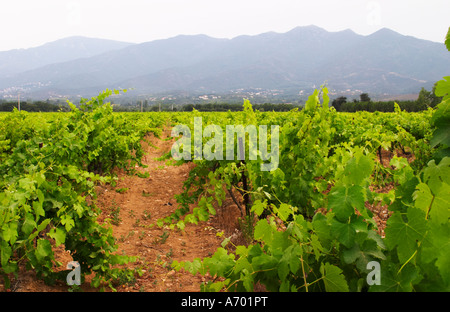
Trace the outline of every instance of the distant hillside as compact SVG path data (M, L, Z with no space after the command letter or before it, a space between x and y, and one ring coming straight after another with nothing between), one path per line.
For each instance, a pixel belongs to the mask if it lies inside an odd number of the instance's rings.
M249 88L275 89L288 93L297 93L301 90L309 90L325 82L336 92L364 92L381 95L417 93L421 87L431 88L434 82L450 73L450 54L442 44L405 36L388 29L382 29L368 36L359 35L350 30L335 32L328 32L316 26L298 27L286 33L271 32L253 36L241 36L231 39L217 39L203 35L183 36L132 45L124 43L98 44L104 47L104 53L76 59L77 49L72 49L71 61L50 63L42 56L36 55L33 65L47 62L47 65L18 73L17 69L9 69L17 74L2 79L0 73L0 90L13 87L33 86L22 89L30 94L80 94L85 95L97 92L105 88L135 88L140 94L179 91L191 92L226 93L232 90ZM0 68L7 66L0 53ZM62 40L70 43L74 38Z
M35 48L23 49L17 49L8 51L0 52L0 78L6 77L23 72L34 69L50 64L71 61L76 59L89 57L113 50L121 49L130 45L129 43L110 40L81 37L74 36L51 42Z

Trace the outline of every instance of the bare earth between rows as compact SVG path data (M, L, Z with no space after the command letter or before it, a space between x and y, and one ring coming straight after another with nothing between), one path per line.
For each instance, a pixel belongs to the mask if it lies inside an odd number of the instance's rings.
M170 131L165 129L159 139L152 134L148 135L142 145L146 153L143 159L144 168L140 167L136 168L140 173L150 174L145 178L123 172L118 172L117 186L105 185L99 186L97 190L98 197L96 203L102 212L98 219L102 223L109 217L119 247L118 252L137 257L137 261L127 267L138 268L144 273L133 280L117 286L117 291L143 291L147 292L184 291L200 291L200 285L209 277L195 276L185 271L175 272L170 265L173 260L186 261L211 256L224 240L215 234L222 232L231 233L237 228L236 222L240 211L227 200L216 216L209 221L196 224L187 224L184 231L172 230L156 226L157 220L168 216L179 207L173 195L182 193L183 184L194 164L188 162L177 167L166 160L157 159L169 151L174 141L167 139L170 135ZM13 282L10 291L24 292L45 291L66 291L70 288L62 281L50 286L37 279L33 271L26 271L23 267L19 273L19 278ZM55 259L63 264L62 270L72 259L69 252L64 250L64 246L59 246L55 253ZM85 283L81 285L81 291L99 291L89 286L90 278L88 275Z

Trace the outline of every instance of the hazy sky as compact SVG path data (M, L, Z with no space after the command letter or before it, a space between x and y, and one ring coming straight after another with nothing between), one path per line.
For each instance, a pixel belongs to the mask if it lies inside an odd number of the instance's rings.
M443 42L450 23L450 0L315 0L311 1L283 0L147 0L3 0L0 5L0 51L37 46L41 44L74 35L118 40L137 43L171 37L181 34L206 34L213 37L230 38L244 34L252 35L270 31L285 32L297 26L316 25L330 31L337 31L349 28L360 34L366 35L384 27L390 28L402 34L439 42Z

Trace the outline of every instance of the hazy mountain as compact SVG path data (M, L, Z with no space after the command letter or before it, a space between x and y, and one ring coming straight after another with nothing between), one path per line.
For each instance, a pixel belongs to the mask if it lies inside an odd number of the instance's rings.
M0 77L10 76L25 71L35 69L50 64L70 61L81 58L91 57L105 52L124 48L130 45L130 43L101 39L90 38L74 36L51 42L35 48L23 49L18 49L0 52Z
M278 89L293 92L312 88L326 82L331 90L359 90L373 94L400 94L418 92L423 85L430 89L433 83L450 73L450 54L442 44L402 35L388 29L382 29L368 36L361 36L352 31L328 32L316 26L298 27L286 33L271 32L253 36L241 36L231 39L216 39L204 35L182 36L127 46L114 50L110 48L104 53L60 63L50 64L14 75L0 81L0 88L23 86L32 83L42 83L37 87L31 88L29 92L56 92L62 94L77 94L96 93L105 88L134 88L140 93L168 92L176 90L191 92L228 92L233 89L246 88ZM5 66L0 53L0 67Z

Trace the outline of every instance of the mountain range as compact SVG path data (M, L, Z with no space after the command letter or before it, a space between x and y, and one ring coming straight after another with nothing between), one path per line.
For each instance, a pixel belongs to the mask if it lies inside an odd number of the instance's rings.
M158 94L181 91L194 94L205 93L226 93L238 89L277 90L281 92L294 94L317 87L326 82L329 89L337 93L354 92L364 92L389 95L396 94L418 93L422 86L430 90L434 82L450 74L450 54L443 44L406 36L385 28L367 36L357 34L350 30L330 32L316 26L303 26L284 33L269 32L253 36L244 35L229 39L220 39L202 35L181 35L171 38L137 44L81 37L69 37L34 48L0 52L0 98L19 92L30 97L71 96L76 95L89 96L107 88L132 88L140 94Z

